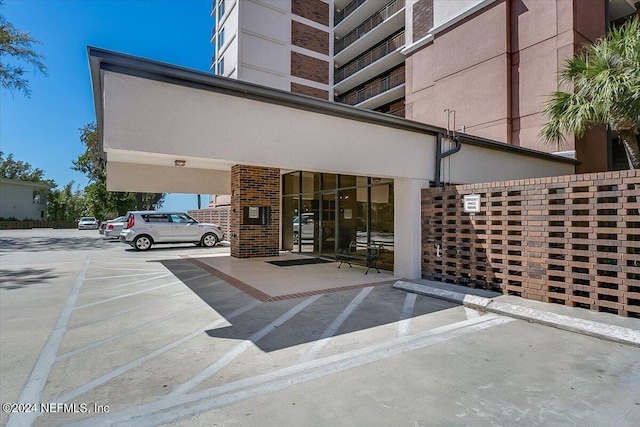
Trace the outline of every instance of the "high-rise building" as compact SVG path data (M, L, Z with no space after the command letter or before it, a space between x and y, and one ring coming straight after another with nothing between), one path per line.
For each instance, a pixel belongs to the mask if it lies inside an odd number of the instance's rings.
M338 0L334 1L316 0L241 0L218 0L213 3L212 14L215 20L211 41L215 48L211 68L216 74L324 99L401 115L404 111L404 57L399 50L404 46L405 0L382 1L378 0Z
M215 47L211 68L217 74L289 91L387 113L438 126L455 128L466 133L513 145L575 157L582 162L577 171L604 171L624 166L624 153L604 127L593 130L578 141L570 137L565 145L547 146L537 136L546 121L542 113L545 100L553 92L561 88L557 76L566 59L605 34L608 26L639 12L637 0L246 0L215 0L211 13L216 22L211 40Z

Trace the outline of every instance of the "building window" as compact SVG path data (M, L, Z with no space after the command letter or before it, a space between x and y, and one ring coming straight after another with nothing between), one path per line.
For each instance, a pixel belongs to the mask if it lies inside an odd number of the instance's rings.
M222 49L221 48L224 44L224 28L220 30L218 37L218 50Z
M221 0L219 1L218 10L218 19L222 18L224 16L225 8L225 0Z
M218 67L217 72L218 75L223 75L224 73L224 58L221 58L218 63Z

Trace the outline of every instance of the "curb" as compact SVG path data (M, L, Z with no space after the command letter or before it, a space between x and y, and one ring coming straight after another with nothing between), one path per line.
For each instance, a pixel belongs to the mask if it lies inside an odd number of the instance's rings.
M503 315L564 330L636 347L640 347L640 331L628 328L578 318L544 311L502 302L493 299L440 289L404 281L397 281L393 286L393 288L461 304L467 307Z

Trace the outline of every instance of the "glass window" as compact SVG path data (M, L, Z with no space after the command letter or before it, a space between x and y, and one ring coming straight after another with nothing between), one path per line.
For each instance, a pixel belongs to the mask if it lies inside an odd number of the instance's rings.
M222 76L224 73L224 58L220 58L222 59L219 59L218 66L217 74Z
M284 175L283 180L283 194L287 195L294 194L300 194L300 187L299 182L300 172L289 173Z
M225 28L221 29L218 35L218 49L220 49L224 44L224 29Z
M225 0L220 0L219 3L218 8L218 12L219 18L222 18L225 12Z
M322 176L322 190L333 190L337 188L337 175L333 174L323 173Z

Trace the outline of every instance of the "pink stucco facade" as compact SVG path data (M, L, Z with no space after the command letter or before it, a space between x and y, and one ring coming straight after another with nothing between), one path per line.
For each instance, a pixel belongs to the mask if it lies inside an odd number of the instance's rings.
M544 145L537 136L545 121L542 112L546 97L556 89L569 90L558 85L557 74L565 59L573 55L584 44L595 40L605 32L605 0L504 0L493 2L457 23L435 34L432 42L413 52L407 57L406 110L407 118L440 126L447 126L447 116L443 109L456 110L456 127L464 126L468 133L528 148L551 152L577 149L577 158L583 162L578 171L601 171L607 168L607 150L604 130L595 130L577 144L572 138L559 147Z

